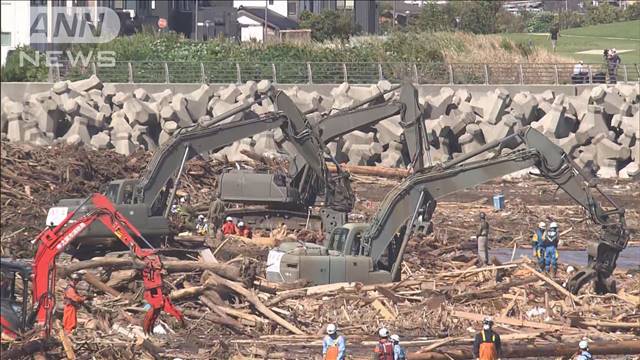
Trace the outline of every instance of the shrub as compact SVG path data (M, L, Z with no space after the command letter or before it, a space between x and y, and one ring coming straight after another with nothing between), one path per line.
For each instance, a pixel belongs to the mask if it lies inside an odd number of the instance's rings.
M23 52L31 58L36 58L36 51L28 46L20 46L8 54L5 65L2 70L1 75L1 81L5 81L9 82L14 81L18 82L37 81L47 81L48 75L48 69L44 60L44 54L40 54L40 60L37 66L25 60L21 66L20 62L20 53Z
M530 33L545 33L550 31L555 19L555 15L550 12L541 12L537 13L530 18L527 25L527 31Z
M587 13L586 20L587 24L594 25L606 23L611 23L616 21L622 17L622 10L607 3L597 6L592 6L588 8Z

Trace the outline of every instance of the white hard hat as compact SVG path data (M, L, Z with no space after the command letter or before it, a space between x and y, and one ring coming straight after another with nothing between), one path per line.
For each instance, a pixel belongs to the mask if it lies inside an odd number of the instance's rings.
M237 225L239 226L237 227L243 227L244 226L244 222L243 221L239 221Z
M226 216L226 221L231 221L234 219L230 216L228 216L227 218Z
M180 200L181 203L186 201L186 198L185 197L181 197Z
M587 340L583 340L579 342L579 348L583 350L586 350L588 347L588 342Z
M483 319L483 323L493 323L493 320L491 316L487 316Z
M389 336L389 332L388 329L387 329L383 327L379 331L379 336L382 337L387 337Z
M395 334L394 334L390 336L390 339L395 342L400 342L400 339L399 335Z
M614 48L612 49L611 50L612 53L616 53L618 51Z
M198 217L198 219L203 219L206 217L204 215L200 214Z
M545 228L546 226L547 225L543 222L540 222L538 226L540 228Z
M552 222L549 227L552 228L558 228L558 224L556 222Z
M326 330L327 334L331 335L332 334L336 333L337 329L335 324L328 324Z

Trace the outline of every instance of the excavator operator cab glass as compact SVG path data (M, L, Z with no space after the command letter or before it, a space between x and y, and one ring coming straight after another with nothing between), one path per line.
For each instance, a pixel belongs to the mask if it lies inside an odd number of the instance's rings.
M337 228L332 232L329 244L329 250L334 250L340 252L344 252L344 249L348 234L350 230L343 228Z
M110 183L107 187L105 192L104 193L112 202L117 203L120 186L120 184L116 183Z
M30 298L30 291L31 287L29 283L31 276L31 272L30 268L23 268L16 266L14 262L9 259L10 263L6 263L4 258L0 274L0 297L3 319L18 329L23 329L26 324L25 322L28 307L31 303Z
M133 199L134 189L134 184L129 182L129 183L125 182L122 186L122 202L120 203L127 204L131 204Z

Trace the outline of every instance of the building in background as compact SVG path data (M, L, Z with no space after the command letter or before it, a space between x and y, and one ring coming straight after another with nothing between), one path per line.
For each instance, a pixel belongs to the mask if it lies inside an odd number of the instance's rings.
M30 3L27 1L8 1L2 0L0 4L1 8L0 11L1 21L0 25L1 29L1 62L4 66L8 52L15 49L21 45L30 45Z
M284 41L282 35L288 31L297 30L299 26L297 22L268 8L265 14L265 7L246 7L242 6L238 8L238 22L240 26L241 41L254 41L263 42L265 39L265 22L266 24L266 39L268 42L279 41Z

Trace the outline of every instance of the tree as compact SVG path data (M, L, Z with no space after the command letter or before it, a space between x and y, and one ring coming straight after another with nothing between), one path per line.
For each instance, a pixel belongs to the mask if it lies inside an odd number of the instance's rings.
M438 31L452 31L455 27L455 16L453 7L449 3L441 5L431 2L427 2L418 17L414 25L418 30L435 32Z
M611 23L617 21L622 15L622 11L618 8L611 5L607 3L597 6L592 6L588 8L587 13L587 23L591 25L601 24L606 23Z
M487 34L496 32L496 18L498 13L501 9L501 2L483 0L481 1L471 1L455 2L454 5L455 13L460 19L460 30L478 34Z
M344 41L348 40L350 36L359 33L359 28L353 23L350 12L341 12L329 10L325 10L317 15L307 11L302 12L299 19L300 28L312 29L312 39L319 41L338 39Z
M28 46L19 46L8 54L5 65L2 69L1 76L1 81L14 81L18 82L25 81L46 81L48 76L48 70L45 59L45 54L43 53L38 54L34 49ZM35 65L24 59L21 64L20 53L23 53L27 56L24 58L35 59L39 59L36 65Z

